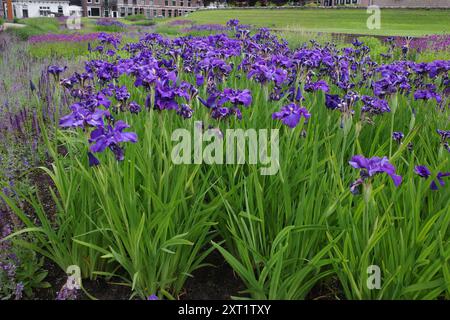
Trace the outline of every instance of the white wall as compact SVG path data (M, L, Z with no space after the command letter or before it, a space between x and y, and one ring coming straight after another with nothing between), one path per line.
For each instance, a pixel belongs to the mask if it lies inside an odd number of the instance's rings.
M82 7L80 6L70 5L69 8L69 15L82 16Z
M28 9L28 17L32 18L36 17L40 17L40 7L48 7L52 13L58 13L58 7L62 5L63 11L63 16L69 16L69 1L62 2L52 1L53 2L41 1L36 1L30 2L26 2L12 2L15 10L15 17L19 18L23 18L23 9L26 8Z

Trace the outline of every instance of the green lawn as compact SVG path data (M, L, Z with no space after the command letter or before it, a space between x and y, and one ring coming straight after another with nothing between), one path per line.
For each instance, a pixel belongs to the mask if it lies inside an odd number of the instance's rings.
M365 24L369 16L364 9L289 9L277 10L261 9L239 10L223 10L199 11L189 15L190 19L200 24L207 23L224 23L230 19L235 18L239 19L241 23L262 26L280 28L288 28L294 30L359 34L384 35L404 35L417 36L421 35L450 33L450 10L425 10L381 9L381 29L369 30Z

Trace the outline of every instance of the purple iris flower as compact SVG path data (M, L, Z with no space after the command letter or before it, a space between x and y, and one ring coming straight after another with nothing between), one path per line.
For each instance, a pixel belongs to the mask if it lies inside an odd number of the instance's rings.
M119 35L103 33L100 33L98 37L98 40L103 44L109 44L113 46L113 47L117 49L119 44L120 44L120 37Z
M129 125L124 122L120 120L116 122L113 128L110 124L106 127L100 127L96 129L91 132L90 142L94 144L90 146L90 151L94 153L103 152L108 146L115 154L118 161L124 160L123 151L119 146L120 143L125 142L130 142L134 143L137 142L137 135L132 132L123 132L124 129L129 128Z
M203 86L205 81L204 76L200 74L197 74L196 77L196 85L199 87Z
M329 91L329 87L326 81L322 80L320 80L316 82L312 82L305 84L304 90L307 91L317 91L321 90L325 92L327 92Z
M88 152L88 156L89 164L90 167L97 166L100 164L99 160L90 152Z
M71 106L72 113L68 115L61 118L59 122L59 127L82 127L91 126L95 127L102 126L104 122L104 117L109 117L110 115L109 111L105 110L97 109L93 112L86 108L80 103L76 103Z
M239 25L239 20L237 19L231 19L225 24L229 27L235 27Z
M184 104L182 104L177 112L177 114L181 116L185 119L191 118L193 113L193 111L188 105Z
M128 100L130 97L131 96L126 87L127 86L123 86L121 87L116 89L115 93L117 101L123 101L121 102Z
M423 178L428 178L431 176L431 172L427 167L423 165L419 165L414 168L414 172ZM436 177L439 184L442 188L445 184L445 183L443 179L445 177L450 176L450 172L439 172ZM434 190L438 190L440 188L439 187L435 180L433 180L430 185L430 189Z
M106 107L104 108L109 108L111 104L111 102L106 96L103 92L99 92L96 96L90 96L90 97L86 99L86 108L93 110L98 107L101 106Z
M364 43L360 41L359 41L356 37L352 42L353 46L358 47L359 47Z
M339 97L339 95L325 94L325 104L327 108L332 110L341 109L344 103L344 100Z
M450 130L442 130L438 129L436 130L439 135L440 135L442 143L443 142L444 142L449 139L450 139Z
M71 77L64 79L61 80L60 83L62 86L68 89L72 89L76 83L77 84L79 82L78 77L74 76L71 76Z
M50 66L47 68L48 73L52 74L55 78L59 78L60 74L63 72L67 69L67 66L61 67L54 65Z
M414 171L417 174L421 177L426 178L428 178L431 174L430 170L425 166L423 165L417 165L419 166L415 166Z
M198 97L199 101L205 106L210 109L217 107L217 100L219 96L219 94L213 93L214 94L210 94L208 98L206 100L200 97Z
M226 107L217 107L211 110L211 117L214 119L223 119L231 115L231 109L230 109Z
M445 184L444 180L442 178L450 176L450 172L439 172L437 175L437 179L441 187L443 187ZM434 180L429 187L433 190L437 190L439 187Z
M391 110L386 100L368 96L362 96L361 99L364 105L361 109L362 112L366 112L375 115L384 114L382 113L390 112Z
M287 125L291 128L295 128L298 124L301 118L304 117L306 122L311 116L311 115L307 109L303 107L301 107L294 103L290 104L282 107L280 111L272 114L272 118L275 119L281 120L283 124Z
M276 86L280 86L288 79L288 74L286 70L278 68L272 66L268 66L262 62L257 62L251 65L251 69L247 75L248 79L253 78L258 82L264 84L270 81L274 81Z
M402 139L403 141L404 135L402 132L393 132L392 135L392 139L398 143L401 143Z
M247 107L251 104L252 100L251 92L247 89L243 90L237 90L229 88L226 88L220 96L220 98L217 105L221 106L228 101L234 106L242 105L246 107Z
M141 110L141 106L135 102L133 101L131 102L130 103L128 107L130 112L134 114L138 114Z
M438 102L441 102L442 99L440 95L430 90L417 90L414 94L414 99L417 100L427 100L434 99Z
M389 161L387 157L378 157L366 158L361 155L357 155L352 157L351 161L348 162L353 168L361 169L361 176L363 180L369 177L371 177L379 173L385 173L389 175L392 179L396 188L400 185L402 181L402 177L396 174L395 168Z

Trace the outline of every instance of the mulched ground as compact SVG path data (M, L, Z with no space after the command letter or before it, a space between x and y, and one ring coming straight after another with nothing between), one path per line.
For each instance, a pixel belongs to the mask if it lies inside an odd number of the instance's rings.
M193 272L193 278L189 278L185 284L185 288L178 298L182 300L230 300L232 296L238 296L245 287L241 280L235 275L232 269L223 259L218 252L213 252L204 262L214 265L211 267L204 267ZM93 297L100 300L128 300L132 293L129 287L114 284L114 279L108 282L101 278L94 280L83 280L83 288ZM53 286L47 289L40 289L35 291L35 299L40 300L54 300L57 295L58 290L65 284L67 277L63 271L52 263L47 261L44 268L50 272L46 280ZM79 300L87 300L91 299L87 294L81 293ZM115 282L119 283L122 281L118 280Z

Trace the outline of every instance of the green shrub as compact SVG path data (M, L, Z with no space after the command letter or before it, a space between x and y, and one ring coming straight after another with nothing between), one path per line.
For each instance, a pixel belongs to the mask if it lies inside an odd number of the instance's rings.
M140 26L151 26L155 25L155 22L152 20L143 20L141 21L137 21L133 23L133 25Z
M44 260L41 256L39 259L34 251L18 246L12 244L10 254L12 255L3 260L0 259L1 264L15 266L14 275L14 279L7 275L7 271L0 267L0 299L21 299L22 297L33 298L33 290L40 288L49 288L51 285L43 280L47 277L48 272L43 270ZM16 290L21 286L23 290Z
M368 36L366 37L359 37L358 39L364 43L364 45L368 46L370 49L370 54L373 59L377 61L380 61L381 57L380 56L381 53L385 53L388 51L388 47L382 43L380 39L374 37L370 37Z
M30 26L26 26L28 27L18 28L10 28L6 31L16 36L21 40L25 41L29 39L28 38L34 35L39 35L45 33L45 32Z
M124 18L125 20L132 21L136 21L148 19L142 14L138 14L140 15L130 15Z
M416 60L419 62L431 62L435 60L450 60L450 50L438 51L433 51L429 50L431 51L426 51L419 53L416 54Z

